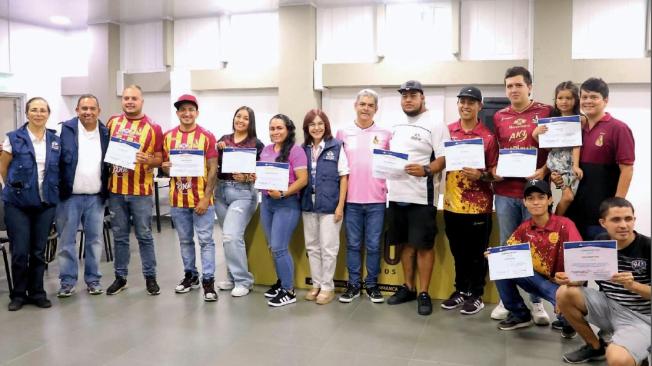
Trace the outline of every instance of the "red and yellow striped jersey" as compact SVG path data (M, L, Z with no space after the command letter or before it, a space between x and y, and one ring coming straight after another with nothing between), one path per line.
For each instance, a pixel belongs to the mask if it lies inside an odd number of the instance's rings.
M159 125L150 120L146 115L139 119L128 119L124 114L110 117L107 123L107 127L111 136L140 144L140 151L152 154L156 152L162 152L162 131ZM145 164L141 164L137 163L134 170L114 165L108 188L111 193L129 195L151 195L153 190L153 168Z
M198 125L194 130L187 132L182 131L177 127L164 133L163 141L164 161L169 161L170 150L198 150L203 152L204 158L204 177L171 177L169 198L171 207L188 208L194 208L205 195L205 189L208 179L207 175L208 171L206 161L212 158L217 158L218 154L216 148L216 139L212 133ZM210 203L212 206L213 200L212 193L211 191Z

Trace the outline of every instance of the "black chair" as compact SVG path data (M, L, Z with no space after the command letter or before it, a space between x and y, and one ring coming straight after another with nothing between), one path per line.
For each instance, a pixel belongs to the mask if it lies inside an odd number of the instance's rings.
M51 225L50 232L46 243L45 254L45 269L48 270L50 261L51 263L56 257L58 242L58 235L54 221Z
M6 232L6 227L4 219L4 201L0 200L0 251L2 251L5 269L8 286L10 292L14 291L13 290L13 283L8 258L8 250L7 248L10 240L9 239Z
M105 208L103 220L103 238L104 246L106 261L109 262L113 261L113 252L111 244L111 238L110 234L111 230L110 213L107 206ZM81 227L78 231L80 234L79 259L85 258L84 231Z

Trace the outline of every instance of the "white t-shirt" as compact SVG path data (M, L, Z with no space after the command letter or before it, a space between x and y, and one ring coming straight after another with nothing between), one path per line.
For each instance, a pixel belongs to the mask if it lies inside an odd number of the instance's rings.
M395 125L392 130L392 137L390 141L390 150L408 154L408 163L423 165L429 164L432 160L444 156L444 141L450 140L450 135L447 126L441 121L436 121L428 110L414 117L407 117L407 121ZM432 194L428 195L428 177L421 177L409 176L407 180L394 181L388 180L388 201L431 205L436 206L439 199L439 189L441 178L441 173L435 173L431 183Z
M38 183L39 189L39 195L42 201L43 199L43 191L42 187L45 173L46 151L46 135L44 132L43 138L39 140L27 127L28 134L34 149L35 154L35 158L37 166ZM8 135L3 144L3 150L10 154L12 153L13 149L10 142Z
M98 126L92 131L87 131L78 119L78 158L73 185L72 194L96 194L100 192L102 183L101 178L102 156L102 151L99 128Z

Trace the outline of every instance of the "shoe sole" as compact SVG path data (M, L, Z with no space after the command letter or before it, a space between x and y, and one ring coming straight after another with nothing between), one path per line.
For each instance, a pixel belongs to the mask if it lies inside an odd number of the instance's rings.
M577 335L576 331L575 333L571 334L566 334L562 333L560 334L562 338L567 339L572 339L576 337Z
M499 326L498 328L501 330L506 330L504 331L519 329L529 327L533 325L534 324L532 320L530 320L530 321L517 324L514 325L509 327L505 327Z
M175 289L175 293L181 294L190 292L191 290L191 288L186 288L179 290Z
M103 290L97 291L91 291L89 290L87 291L89 295L94 295L92 296L99 295L100 295L104 293L104 291Z
M222 286L218 284L216 284L215 287L220 290L224 291L231 290L236 286L233 284L229 286Z
M455 306L449 306L442 304L440 305L442 309L448 310L452 310L460 307L464 304L462 301L462 303L454 305Z
M231 296L234 297L243 297L248 295L251 291L248 291L248 292L241 294L235 294L231 293Z
M473 311L472 312L461 310L460 311L461 314L468 315L472 315L477 313L481 311L485 307L484 304L481 304L481 306L477 308Z
M67 298L72 296L73 294L73 292L68 293L64 294L57 293L57 298Z
M151 292L147 291L150 296L156 296L160 294L160 290L156 291L158 292Z
M106 294L110 296L115 295L119 293L128 288L128 285L125 284L123 287L121 287L114 292L111 292L107 291Z
M204 297L204 301L207 302L214 302L218 301L218 297L214 298L215 299L209 298Z
M347 298L339 297L338 300L339 302L344 303L351 303L354 299L359 298L360 294L358 293L351 298Z
M296 303L296 297L288 301L281 303L273 303L270 301L267 302L268 305L274 307L280 307L286 305L293 304L291 303Z
M264 293L264 297L272 299L271 298L277 297L276 296L278 292L276 294L272 294Z
M546 326L550 325L550 321L548 320L538 320L540 321L534 320L534 324L538 326Z
M586 363L592 361L601 361L606 359L606 355L602 355L604 356L591 357L581 360L575 361L571 361L566 358L566 356L563 356L562 358L564 362L571 364L577 364Z
M372 298L369 294L365 295L369 298L372 303L383 303L385 301L384 298L379 298L381 299L376 298Z

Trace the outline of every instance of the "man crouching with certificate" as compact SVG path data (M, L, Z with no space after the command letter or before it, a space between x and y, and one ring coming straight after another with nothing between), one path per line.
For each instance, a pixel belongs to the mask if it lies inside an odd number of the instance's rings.
M161 166L171 177L169 197L171 209L171 216L180 241L181 256L185 272L184 277L175 289L175 293L186 293L199 287L199 274L195 265L195 244L193 238L196 231L200 246L202 271L201 278L205 301L217 301L218 296L214 288L215 256L215 246L213 238L213 230L215 219L215 213L213 203L213 194L217 177L217 159L216 140L211 133L195 123L199 113L197 99L191 95L182 95L174 104L180 122L179 126L165 133L163 141L164 160Z
M651 295L651 282L650 259L651 241L649 237L637 233L634 229L636 220L632 204L624 198L614 197L603 201L599 207L600 224L608 233L597 235L596 240L610 239L617 241L618 272L607 281L596 281L600 289L583 287L581 282L571 282L566 274L562 272L556 274L557 283L564 284L557 292L558 306L562 313L587 344L577 350L563 355L563 361L570 363L578 363L606 359L608 365L640 365L649 355L651 343L650 331L651 317L650 299ZM589 323L601 329L597 336L592 330ZM604 340L611 336L610 343Z
M498 324L498 328L502 330L512 330L533 325L532 316L519 293L517 286L529 293L536 295L548 301L554 306L556 302L555 295L559 285L554 282L555 274L564 270L563 247L564 242L581 240L581 236L573 222L565 217L555 215L551 213L553 201L549 183L543 180L529 180L525 185L523 202L531 216L518 227L507 241L508 245L523 243L530 243L534 276L506 279L496 281L496 287L506 309L510 311L509 316ZM576 335L574 331L562 317L562 337L571 338Z

